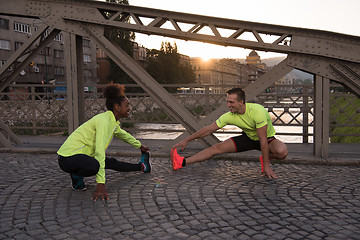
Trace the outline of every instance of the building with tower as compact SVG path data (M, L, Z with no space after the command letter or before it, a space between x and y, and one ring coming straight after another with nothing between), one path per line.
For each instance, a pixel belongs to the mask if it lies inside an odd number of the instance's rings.
M260 69L266 70L266 64L262 62L260 57L256 51L254 50L250 52L250 53L246 58L245 62L246 64L254 66Z

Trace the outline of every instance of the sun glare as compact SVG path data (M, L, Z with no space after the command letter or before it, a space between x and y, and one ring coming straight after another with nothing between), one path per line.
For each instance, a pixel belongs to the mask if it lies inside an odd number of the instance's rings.
M211 58L212 57L205 56L201 56L202 61L204 61L205 62L210 60Z

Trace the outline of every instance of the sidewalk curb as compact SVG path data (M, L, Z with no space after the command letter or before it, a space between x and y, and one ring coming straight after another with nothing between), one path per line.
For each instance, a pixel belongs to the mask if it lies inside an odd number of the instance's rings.
M292 164L315 165L319 165L342 166L360 166L360 159L351 160L343 159L333 159L316 157L310 158L300 158L297 156L289 156L283 160L275 160L271 162L274 164ZM56 154L58 149L52 148L0 148L0 153L11 153L34 154ZM235 156L232 156L228 154L222 154L224 155L214 157L211 159L222 160L237 160L253 162L259 162L258 156L243 154ZM141 156L139 152L129 151L118 151L110 150L105 153L109 156L116 156L137 157ZM170 158L170 153L151 152L151 156L157 158ZM196 152L189 152L186 154L193 154Z

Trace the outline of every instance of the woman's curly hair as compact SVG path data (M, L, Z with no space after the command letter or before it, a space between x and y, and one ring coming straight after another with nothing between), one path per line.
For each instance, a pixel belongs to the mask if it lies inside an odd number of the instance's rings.
M125 89L124 85L116 84L110 84L106 86L106 87L103 94L106 99L106 108L109 110L113 111L114 109L114 104L118 104L120 105L126 98L125 93Z

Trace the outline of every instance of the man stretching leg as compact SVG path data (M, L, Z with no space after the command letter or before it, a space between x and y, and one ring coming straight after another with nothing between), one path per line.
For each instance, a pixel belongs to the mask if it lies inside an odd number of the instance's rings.
M227 105L231 111L224 114L212 124L203 128L175 145L171 151L171 157L173 169L176 170L182 168L186 165L207 160L218 154L236 152L240 152L257 149L261 151L260 159L262 175L271 178L278 178L270 166L270 159L285 159L288 153L286 145L274 136L276 132L272 124L270 115L264 107L258 104L252 103L245 103L245 93L242 88L238 87L232 89L227 92ZM190 157L184 158L177 153L177 147L181 147L181 151L185 149L188 143L193 140L205 137L215 132L227 125L236 125L244 131L241 135L231 138L210 147Z

